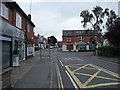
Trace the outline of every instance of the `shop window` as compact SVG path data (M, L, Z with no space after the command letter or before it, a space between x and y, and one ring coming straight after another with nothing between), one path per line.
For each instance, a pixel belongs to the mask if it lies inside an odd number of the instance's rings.
M73 45L67 45L67 50L73 50Z

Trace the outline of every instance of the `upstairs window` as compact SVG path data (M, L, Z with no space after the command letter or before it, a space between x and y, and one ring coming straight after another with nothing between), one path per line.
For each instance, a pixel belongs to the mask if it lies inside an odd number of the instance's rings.
M8 7L4 4L2 2L2 9L1 7L2 11L2 16L6 19L8 20Z
M27 24L27 32L30 32L30 24Z
M71 42L72 41L71 38L67 38L67 42Z
M16 26L21 29L22 27L22 18L20 14L18 13L16 13Z
M80 36L79 41L81 42L85 41L84 40L83 36Z

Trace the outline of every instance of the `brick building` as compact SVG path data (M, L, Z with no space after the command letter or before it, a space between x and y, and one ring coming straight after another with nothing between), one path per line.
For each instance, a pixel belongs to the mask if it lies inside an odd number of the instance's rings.
M34 36L34 44L36 49L39 48L39 44L38 37L36 36Z
M19 6L16 2L0 2L1 11L0 16L0 34L0 47L3 47L0 50L1 55L0 57L2 60L2 65L0 65L0 70L3 69L1 70L5 73L2 73L4 79L8 79L3 81L3 85L2 88L7 87L11 84L7 84L10 82L4 82L5 81L10 81L9 78L4 78L4 76L8 76L3 74L7 73L5 74L11 74L7 72L11 70L9 68L13 66L18 66L20 61L25 60L25 56L26 57L30 55L34 55L34 29L35 25L34 24L31 20L31 15L27 16L25 13ZM1 80L0 82L1 84Z
M65 52L67 49L67 51L71 51L82 50L83 49L84 51L87 47L85 46L89 45L89 50L92 49L92 46L91 46L93 42L97 42L96 43L100 41L99 35L97 34L98 33L92 30L63 30L63 37L62 35L63 43L63 48L65 48Z

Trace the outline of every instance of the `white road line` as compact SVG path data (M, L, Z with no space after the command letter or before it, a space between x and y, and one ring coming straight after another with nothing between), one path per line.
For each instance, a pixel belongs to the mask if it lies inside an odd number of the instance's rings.
M106 69L99 66L96 67L98 67L104 70L114 74L120 77L120 75L116 73ZM92 65L94 64L90 64ZM94 65L95 66L97 65Z
M62 66L64 66L61 60L60 62Z
M73 80L72 78L67 71L65 71L68 76L70 79L72 83L76 90L79 90L77 86Z

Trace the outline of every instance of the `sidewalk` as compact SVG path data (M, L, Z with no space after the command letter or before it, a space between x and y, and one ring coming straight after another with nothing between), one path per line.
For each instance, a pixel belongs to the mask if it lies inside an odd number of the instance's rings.
M97 56L93 53L94 54L90 54L91 57L96 58L110 62L111 62L115 63L120 64L120 58L115 58L102 56Z
M52 59L49 59L49 57L42 57L42 60L40 60L40 57L36 56L34 57L33 57L27 60L21 62L19 67L17 67L13 68L11 77L12 81L12 87L15 88L57 88L57 82L55 70L55 65L53 64L55 64Z

